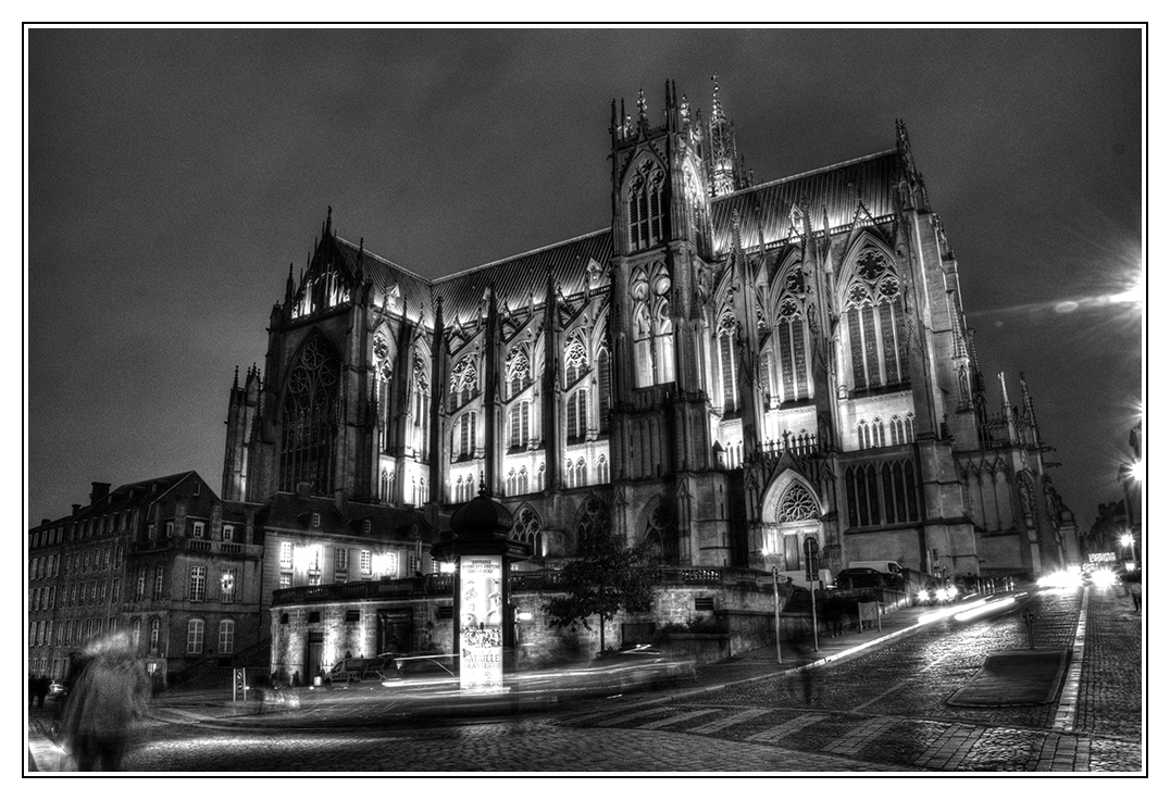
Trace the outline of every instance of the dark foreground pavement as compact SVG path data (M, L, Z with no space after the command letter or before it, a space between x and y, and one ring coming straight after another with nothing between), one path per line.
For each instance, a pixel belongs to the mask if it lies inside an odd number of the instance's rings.
M1016 620L963 627L919 620L925 609L901 609L883 619L882 627L823 640L819 652L785 647L781 664L771 648L699 669L696 680L659 690L533 709L514 717L471 720L392 720L359 703L336 702L325 693L306 693L298 711L259 714L256 704L234 705L213 694L171 693L158 699L124 767L145 772L208 771L615 772L733 771L762 772L970 771L974 770L1141 771L1141 622L1125 598L1106 588L1078 592L1032 592L1037 647L1068 647L1071 663L1057 700L1046 705L1011 709L954 709L944 701L971 678L989 650L1028 646ZM30 724L30 769L54 770L60 762L60 749L44 735L47 718L35 712Z

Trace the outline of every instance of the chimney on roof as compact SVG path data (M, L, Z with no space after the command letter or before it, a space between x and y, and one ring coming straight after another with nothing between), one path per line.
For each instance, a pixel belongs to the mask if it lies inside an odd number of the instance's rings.
M90 504L92 505L108 496L111 484L99 482L91 482Z
M72 504L72 515L75 516L78 514L82 506L79 504Z

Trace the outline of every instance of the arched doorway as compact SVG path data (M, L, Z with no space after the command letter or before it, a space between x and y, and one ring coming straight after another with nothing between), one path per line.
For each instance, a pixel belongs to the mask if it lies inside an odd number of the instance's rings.
M806 540L813 539L823 551L825 544L822 520L822 507L814 489L801 477L790 470L777 477L765 494L763 509L763 538L761 552L767 568L776 567L780 572L799 573L805 569L804 547Z

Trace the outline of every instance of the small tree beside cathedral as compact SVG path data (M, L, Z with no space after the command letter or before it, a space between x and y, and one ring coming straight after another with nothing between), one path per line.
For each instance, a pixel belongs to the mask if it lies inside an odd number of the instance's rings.
M600 530L583 540L581 558L566 564L562 572L564 594L544 605L551 624L559 628L580 624L591 630L590 621L596 618L600 626L600 651L605 652L605 623L613 619L620 610L644 611L649 609L653 590L653 570L649 568L647 555L642 547L629 548L608 530Z

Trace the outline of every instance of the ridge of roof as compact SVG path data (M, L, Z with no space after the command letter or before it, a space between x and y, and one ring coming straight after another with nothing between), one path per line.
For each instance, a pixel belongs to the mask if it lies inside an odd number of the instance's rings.
M481 269L485 269L545 251L600 235L610 231L611 227L607 227L539 247L467 268L454 273L433 279L434 284L445 282Z
M422 281L428 284L432 283L435 279L423 276L366 248L362 245L356 244L335 233L334 236L337 240L355 250L359 250L363 253L386 265L401 271L414 278Z
M898 153L895 147L834 163L813 169L747 187L713 199L713 202L717 202L799 179L845 167L862 162Z

